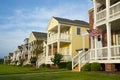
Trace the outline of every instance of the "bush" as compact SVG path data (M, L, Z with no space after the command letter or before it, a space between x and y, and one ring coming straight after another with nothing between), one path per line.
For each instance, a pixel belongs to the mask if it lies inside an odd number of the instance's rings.
M31 57L30 61L32 65L33 64L36 64L37 58L35 57Z
M66 67L68 70L72 70L72 62L68 62L66 66Z
M82 71L90 71L91 69L91 65L89 63L85 64L82 68Z
M44 64L40 65L40 68L45 68L46 66L47 65Z
M100 63L96 62L92 63L91 64L91 71L100 71L101 70L101 66Z
M67 62L62 62L58 64L59 68L66 68Z
M51 58L51 61L56 65L57 63L57 65L62 61L63 55L58 53L55 53L54 58Z

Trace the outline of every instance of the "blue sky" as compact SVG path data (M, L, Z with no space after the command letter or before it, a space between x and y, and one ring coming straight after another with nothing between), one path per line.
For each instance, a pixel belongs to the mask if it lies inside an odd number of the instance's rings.
M88 11L93 5L91 0L0 0L0 58L2 58L7 55L8 55L9 52L14 52L18 45L19 45L23 44L23 40L30 35L31 31L39 31L46 32L46 28L49 21L52 16L60 17L64 18L73 19L83 20L88 22Z

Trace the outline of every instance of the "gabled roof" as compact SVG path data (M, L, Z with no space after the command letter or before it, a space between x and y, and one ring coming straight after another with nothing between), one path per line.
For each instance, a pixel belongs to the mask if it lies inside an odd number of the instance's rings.
M73 20L62 18L56 17L52 17L55 19L60 23L63 24L73 25L78 26L82 26L80 27L84 26L82 27L88 27L89 26L88 22L87 22L80 20Z
M13 53L9 53L9 56L13 56Z
M35 38L41 40L47 40L47 33L39 32L32 32Z

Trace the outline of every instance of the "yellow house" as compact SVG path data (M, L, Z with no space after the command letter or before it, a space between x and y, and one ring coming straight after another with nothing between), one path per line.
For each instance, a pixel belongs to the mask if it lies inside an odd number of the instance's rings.
M30 62L30 58L33 57L37 57L38 58L36 63L36 67L38 67L42 64L45 63L45 58L46 48L47 34L48 33L38 32L32 32L30 35L28 43L29 43L29 48L28 55L28 59Z
M54 64L51 61L51 59L54 55L55 53L59 53L63 55L63 59L65 62L70 61L72 61L72 57L77 54L76 50L85 48L89 48L89 36L84 36L84 41L83 38L83 33L87 31L89 29L88 27L88 23L84 21L78 20L72 20L56 17L52 17L47 27L47 40L46 55L46 64ZM85 45L83 45L83 42L85 42Z

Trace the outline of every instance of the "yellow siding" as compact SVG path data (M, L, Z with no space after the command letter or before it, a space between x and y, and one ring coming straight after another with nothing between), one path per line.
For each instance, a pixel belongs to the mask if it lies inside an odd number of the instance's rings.
M35 40L36 40L36 39L33 34L34 33L31 33L29 39L29 43L30 43Z
M58 21L53 18L52 18L49 23L48 25L48 29L46 30L49 30L54 27L58 25Z
M63 54L66 50L68 48L70 48L70 44L66 44L62 46L61 45L60 50L61 54L66 55L70 55L67 53L68 54ZM62 52L63 50L64 52Z
M72 47L71 45L72 49L72 54L73 56L77 54L76 50L78 49L82 49L83 47L82 43L83 45L82 40L82 36L81 35L77 35L77 27L76 26L72 26L71 29L71 31L70 31L72 35L72 42L71 43ZM85 47L85 48L89 48L89 36L85 36L85 44L86 42ZM81 27L81 33L88 29L88 28Z

